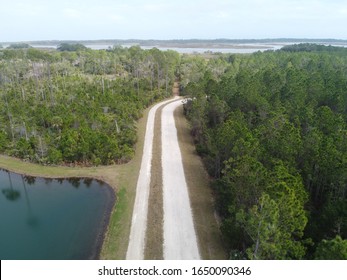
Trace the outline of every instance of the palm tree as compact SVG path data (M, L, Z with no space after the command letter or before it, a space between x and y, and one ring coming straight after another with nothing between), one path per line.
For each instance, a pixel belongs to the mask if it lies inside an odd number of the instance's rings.
M27 224L32 227L36 227L38 224L38 219L33 215L31 206L27 190L23 174L21 177L22 179L23 186L26 199L27 209L27 215L28 213L27 220Z
M3 194L8 200L13 201L18 200L20 196L20 192L16 190L13 189L13 186L11 176L9 171L5 171L8 173L10 185L10 188L3 189L2 192Z

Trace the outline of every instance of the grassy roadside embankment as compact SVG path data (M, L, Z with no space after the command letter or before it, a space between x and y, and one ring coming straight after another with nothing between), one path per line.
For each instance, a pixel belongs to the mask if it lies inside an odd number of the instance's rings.
M191 137L189 124L183 113L183 106L179 106L174 113L178 138L182 157L183 164L193 216L195 229L197 236L201 258L207 260L213 260L226 259L227 255L223 246L221 235L217 221L214 214L214 201L211 188L209 184L209 178L201 159L196 152L192 137Z
M163 230L163 189L161 153L161 115L162 109L167 105L163 105L157 109L155 117L154 126L153 148L152 152L151 173L150 190L149 195L147 224L145 248L145 260L163 260L163 245L164 241Z

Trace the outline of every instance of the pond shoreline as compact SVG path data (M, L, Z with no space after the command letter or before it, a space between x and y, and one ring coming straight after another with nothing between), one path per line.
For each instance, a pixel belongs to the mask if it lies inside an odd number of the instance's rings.
M0 162L0 170L22 176L44 179L59 180L68 180L74 179L78 180L89 179L97 181L107 192L107 200L105 203L106 205L103 212L101 221L99 224L95 240L92 245L90 255L84 260L99 260L100 256L108 229L109 222L117 201L116 196L117 198L115 187L112 187L107 181L103 179L99 176L73 176L75 175L69 176L39 175L35 174L34 176L33 173L21 172L17 170L11 170L11 168L4 167ZM2 154L0 157L4 157ZM13 160L18 160L17 158Z
M92 251L96 252L92 255L91 255L89 259L94 260L100 260L100 257L103 246L106 236L108 229L108 227L113 210L117 201L115 192L114 192L113 188L106 184L106 187L109 193L108 198L107 207L106 205L104 213L103 215L101 228L95 242L95 250Z
M104 182L112 188L115 193L118 191L116 185L103 175L99 175L95 174L91 175L87 173L101 171L106 168L109 169L113 167L117 167L116 165L102 166L97 167L93 166L79 167L73 167L61 165L46 165L44 166L39 164L26 161L19 158L11 157L6 155L0 154L0 168L17 174L32 177L38 177L50 179L66 179L77 178L81 179L85 178L98 180ZM71 173L69 174L65 174L61 172Z

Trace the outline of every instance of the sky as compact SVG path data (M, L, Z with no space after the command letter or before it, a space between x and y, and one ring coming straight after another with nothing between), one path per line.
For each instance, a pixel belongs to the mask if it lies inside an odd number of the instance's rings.
M347 39L347 0L169 0L58 0L0 0L0 42L10 42L44 40L82 40L115 39L214 39L222 38L237 39L293 38L306 38L315 39L322 38Z

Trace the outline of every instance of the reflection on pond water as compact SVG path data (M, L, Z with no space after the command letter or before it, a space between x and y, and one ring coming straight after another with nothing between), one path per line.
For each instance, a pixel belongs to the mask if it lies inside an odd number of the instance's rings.
M102 244L104 231L108 223L109 215L114 203L114 192L110 187L96 180L87 178L53 179L45 179L22 175L0 170L0 223L0 259L84 259L97 258Z

